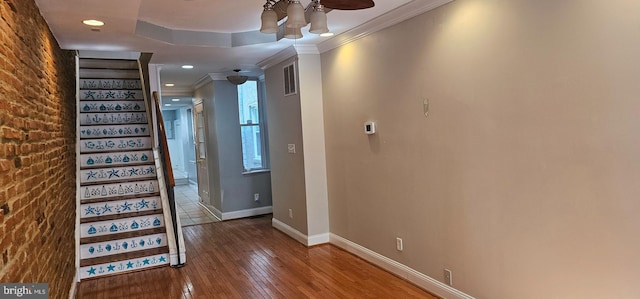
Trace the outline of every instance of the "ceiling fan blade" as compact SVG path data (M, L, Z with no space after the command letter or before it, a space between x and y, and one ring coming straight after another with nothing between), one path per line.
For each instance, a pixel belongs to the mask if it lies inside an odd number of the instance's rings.
M354 10L370 8L374 6L375 4L373 0L321 0L321 2L325 7L333 9L344 10Z

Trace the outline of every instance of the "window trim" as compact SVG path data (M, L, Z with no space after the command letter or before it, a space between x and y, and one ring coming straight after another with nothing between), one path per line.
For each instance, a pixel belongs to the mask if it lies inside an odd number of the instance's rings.
M239 119L241 144L242 170L243 168L242 174L248 174L264 172L270 172L270 167L268 159L268 148L266 130L266 123L264 99L264 81L255 79L248 79L256 83L256 88L258 121L256 124L253 119L249 122L245 123L241 123L241 119ZM243 127L251 127L253 126L257 126L260 133L259 148L260 146L260 154L255 151L257 145L254 142L254 158L259 159L263 167L259 168L246 169L244 163L245 155L244 157L243 131ZM239 109L241 102L240 93L238 92L238 101L237 106ZM251 134L251 138L255 139L255 134ZM240 118L240 110L238 114ZM238 91L239 91L240 86L238 86Z

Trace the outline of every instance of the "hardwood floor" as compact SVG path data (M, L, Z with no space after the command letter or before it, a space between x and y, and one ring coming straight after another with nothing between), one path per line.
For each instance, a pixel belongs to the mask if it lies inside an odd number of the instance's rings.
M147 299L166 298L170 299L229 298L437 298L417 287L332 245L322 245L308 248L271 227L271 215L267 216L190 226L183 229L187 250L187 265L179 270L168 267L84 281L78 287L77 298L140 298Z

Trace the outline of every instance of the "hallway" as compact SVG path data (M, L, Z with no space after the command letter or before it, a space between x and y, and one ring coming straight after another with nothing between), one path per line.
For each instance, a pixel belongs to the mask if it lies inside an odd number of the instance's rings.
M197 225L202 224L220 221L205 208L198 203L198 191L196 185L179 185L174 187L174 191L178 215L179 215L181 224L183 226Z
M431 299L435 297L413 285L332 245L321 245L308 248L271 227L271 214L265 216L185 227L184 232L187 249L187 265L179 270L166 267L128 274L83 281L78 287L77 298L87 299L96 298L121 298L146 299L167 298L171 299L248 298L426 298Z

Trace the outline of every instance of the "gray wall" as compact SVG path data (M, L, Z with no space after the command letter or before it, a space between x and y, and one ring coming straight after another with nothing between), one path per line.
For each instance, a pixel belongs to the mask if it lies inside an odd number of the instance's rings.
M216 207L223 213L261 207L267 207L272 205L271 194L271 174L266 172L243 174L242 156L238 101L237 86L226 81L218 80L214 82L215 122L220 172L220 183L223 200L221 208ZM254 202L254 193L260 193L260 198L259 202Z
M265 70L265 76L267 100L266 106L269 123L269 143L272 180L273 204L273 217L304 234L308 234L307 223L307 215L304 164L304 155L302 143L302 129L300 99L299 94L284 97L283 67L292 63L293 58ZM287 144L296 144L296 154L288 154ZM288 209L293 211L293 218L289 218Z
M640 276L640 216L640 183L640 122L637 114L640 109L640 1L535 1L457 0L438 9L323 54L322 65L331 232L409 266L436 279L443 280L443 268L452 269L455 287L478 298L637 298L640 288L634 279ZM378 134L366 136L361 125L368 120L378 121ZM422 109L423 98L430 98L430 116L425 118ZM404 238L404 252L395 250L395 237Z

